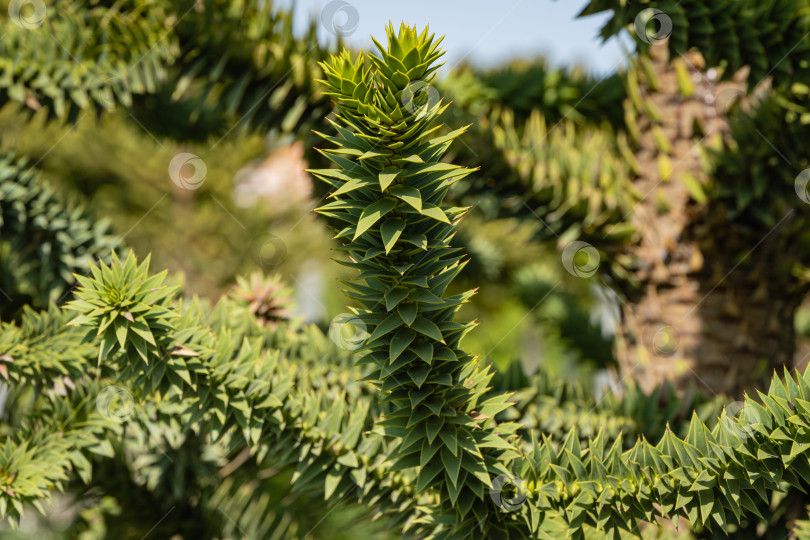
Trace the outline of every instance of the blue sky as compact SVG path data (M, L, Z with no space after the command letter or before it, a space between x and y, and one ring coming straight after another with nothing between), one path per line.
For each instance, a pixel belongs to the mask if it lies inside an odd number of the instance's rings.
M401 20L422 27L429 24L432 32L446 35L443 45L448 52L445 58L448 68L463 61L483 66L493 65L513 57L546 56L554 66L580 64L593 74L610 74L623 62L628 45L619 43L616 38L603 45L597 32L606 18L605 14L576 19L576 14L585 6L586 0L420 0L336 0L343 3L343 10L332 0L280 0L276 4L288 6L295 1L299 24L303 25L310 14L322 20L325 7L331 6L326 15L332 14L338 25L354 28L344 38L352 47L368 49L371 45L370 35L380 38L389 20L398 25ZM321 29L324 38L330 37L324 25Z

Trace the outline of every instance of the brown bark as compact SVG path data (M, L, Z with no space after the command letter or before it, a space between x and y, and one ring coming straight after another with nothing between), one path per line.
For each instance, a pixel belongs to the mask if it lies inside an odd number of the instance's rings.
M624 305L620 339L616 341L624 376L636 377L648 390L667 378L680 388L694 384L711 393L724 393L739 397L744 389L764 388L774 369L792 365L795 338L793 320L799 297L782 295L785 289L767 281L758 282L743 269L738 268L716 287L717 282L703 276L671 274L665 282L647 283L647 293Z
M736 232L734 224L710 203L696 203L683 180L687 174L703 184L707 181L701 156L705 146L718 143L717 138L727 136L728 126L725 115L729 100L744 90L745 73L738 73L731 81L719 83L715 73L703 71L702 57L692 52L680 58L692 80L695 92L688 96L679 91L676 68L667 61L664 47L652 47L652 70L657 76L658 90L643 89L643 99L660 113L657 119L642 113L639 123L641 137L636 155L642 173L635 184L643 198L635 207L631 219L639 232L639 243L629 250L639 263L634 273L641 287L627 291L616 349L623 377L634 377L648 390L667 378L679 389L694 385L712 393L727 393L739 397L744 389L764 386L775 368L792 363L795 346L793 318L801 297L797 294L788 271L776 262L785 255L775 252L767 238L757 246L745 244L751 240ZM663 148L660 135L672 146Z

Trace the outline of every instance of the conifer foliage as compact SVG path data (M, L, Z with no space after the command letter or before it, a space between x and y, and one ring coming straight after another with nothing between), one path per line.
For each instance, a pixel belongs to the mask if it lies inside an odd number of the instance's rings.
M328 93L337 104L336 137L322 136L335 147L322 152L339 168L311 171L334 188L331 202L316 210L341 224L337 236L350 260L343 263L360 272L346 293L362 305L355 313L371 331L360 363L374 366L369 379L378 381L383 400L392 408L380 425L386 434L401 439L391 456L394 470L420 466L416 492L435 486L445 504L464 518L477 500L476 514L482 521L487 511L481 504L495 477L509 474L503 464L515 453L507 440L509 429L494 426L491 417L510 406L505 395L482 400L492 374L461 349L460 340L475 324L453 321L454 315L474 292L446 295L447 287L464 265L459 249L449 246L457 222L467 210L441 204L449 188L473 171L439 160L463 128L439 138L437 119L445 108L430 85L441 52L434 36L404 25L396 33L393 27L387 28L387 47L375 41L379 53L354 58L347 51L322 64Z
M111 250L120 245L120 238L114 234L108 222L94 220L90 212L80 205L65 201L37 170L25 160L9 152L0 155L0 286L2 301L0 305L0 320L12 319L24 304L39 309L47 307L49 302L56 302L67 298L75 282L73 273L86 273L94 260L108 257Z
M430 79L438 55L433 37L403 25L398 33L388 27L388 47L375 42L380 54L368 56L369 65L345 52L323 65L328 93L337 103L336 136L322 136L336 147L322 153L340 168L311 171L334 188L332 201L317 210L339 223L337 236L349 258L344 264L360 272L346 293L361 304L355 315L372 329L360 362L375 367L368 378L378 381L383 399L393 407L379 426L395 441L391 455L394 470L418 468L417 492L435 486L442 509L433 509L419 522L432 524L437 537L498 536L545 536L556 533L579 537L586 533L617 537L639 534L639 523L662 517L682 516L694 525L727 527L748 513L759 514L755 499L770 490L802 489L810 471L804 451L807 425L804 414L807 377L785 375L784 383L775 379L768 395L760 394L761 405L748 398L739 418L724 417L711 431L694 416L685 440L668 431L655 446L642 439L625 451L619 438L609 445L601 432L584 446L573 428L561 445L534 435L528 447L513 448L509 424L495 425L490 416L507 407L507 398L500 395L478 405L490 375L460 348L459 340L473 325L451 320L470 292L445 297L446 288L461 266L462 257L448 246L448 238L466 209L442 207L447 188L473 171L439 161L446 148L464 129L433 139L434 122L446 106L431 100ZM508 500L500 491L505 480L513 481L526 491ZM486 489L500 508L487 504Z
M269 507L266 493L243 489L267 463L291 469L292 489L315 492L329 502L354 500L407 533L422 538L618 538L639 535L641 523L681 516L693 525L725 530L760 513L772 494L804 490L810 483L810 372L774 378L768 393L747 398L739 411L730 410L710 429L695 415L674 431L654 421L655 445L643 437L628 445L616 426L597 421L612 401L571 411L538 390L513 409L509 396L491 392L492 371L462 348L462 339L476 324L454 319L475 291L457 292L450 285L465 265L464 254L450 244L465 209L443 203L451 187L475 171L440 160L466 127L445 133L439 119L447 107L431 84L442 53L434 36L405 25L387 29L387 44L376 42L377 53L355 56L345 50L322 64L326 94L335 101L334 134L319 134L330 146L320 152L336 167L311 171L331 187L331 200L317 210L335 224L343 263L356 272L345 293L358 304L353 315L369 332L356 356L337 350L317 328L284 318L283 288L274 279L245 281L213 309L199 299L181 301L163 273L151 274L148 257L139 264L133 254L83 268L65 254L53 275L74 271L79 285L70 304L38 312L26 307L13 322L0 323L0 375L9 383L37 390L36 409L13 435L0 441L0 517L18 521L27 503L37 506L75 477L92 483L97 460L114 457L133 469L145 460L144 473L206 514L215 512L211 502L235 495L227 506L264 536L281 522ZM55 197L38 197L39 189L15 168L0 190L0 229L15 253L23 251L30 226L46 210L63 217ZM195 439L185 449L196 461L186 469L161 459L155 437L167 424L179 438ZM106 255L112 242L105 229L95 237L83 213L64 217L65 222L82 224L81 254ZM40 246L48 238L51 252L72 254L72 236L45 228L29 243ZM110 414L103 398L111 385L131 393L131 415ZM581 418L584 430L572 427L565 436L539 432L549 418ZM187 476L206 480L190 486L179 483ZM649 409L656 401L644 398L638 408ZM133 452L147 459L127 463Z

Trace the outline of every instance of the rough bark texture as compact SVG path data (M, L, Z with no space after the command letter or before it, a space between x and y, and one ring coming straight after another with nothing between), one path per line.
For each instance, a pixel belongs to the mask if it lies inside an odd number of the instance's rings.
M705 71L701 56L690 52L668 65L664 47L652 47L647 82L640 85L645 106L639 117L639 147L637 152L641 173L636 185L644 197L634 209L632 219L639 232L639 243L630 250L640 261L635 272L641 287L628 292L616 349L623 377L633 377L648 389L667 379L680 389L693 385L714 393L741 395L743 390L762 386L776 366L792 364L795 340L793 318L801 296L790 293L790 275L774 263L780 258L766 238L756 247L735 232L734 226L709 204L697 203L684 182L690 176L702 184L706 182L704 150L729 132L725 114L730 101L743 92L746 73L737 73L732 81L720 82L714 70ZM684 92L683 80L687 72L695 91ZM678 68L682 78L679 89Z

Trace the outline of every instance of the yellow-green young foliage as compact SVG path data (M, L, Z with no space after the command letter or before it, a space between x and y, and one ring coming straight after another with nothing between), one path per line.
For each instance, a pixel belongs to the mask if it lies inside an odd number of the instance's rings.
M386 510L395 525L414 519L413 476L389 472L383 464L387 446L381 435L368 431L379 410L371 384L360 382L362 371L315 326L293 321L272 328L261 324L243 302L224 297L214 309L197 299L181 307L159 275L152 275L130 255L122 261L114 256L110 267L95 266L68 309L36 313L27 309L19 325L0 324L0 373L16 385L36 388L44 400L11 436L0 442L0 515L16 523L26 503L38 506L78 475L83 482L98 482L91 462L121 451L144 489L180 500L191 499L202 514L226 507L239 528L266 532L278 517L268 505L269 480L260 480L261 490L226 501L229 483L255 481L258 470L284 468L292 474L293 489L337 501L350 495ZM225 475L221 470L231 458L249 450L250 461ZM130 399L121 411L109 400L111 389ZM220 485L217 476L229 480Z
M631 182L634 173L618 149L627 155L630 151L624 134L617 136L609 130L592 128L577 129L572 122L552 126L536 111L530 114L523 126L516 126L514 113L507 109L493 115L491 128L494 140L494 145L517 174L524 191L513 205L526 204L536 216L540 216L545 226L538 234L550 240L561 235L567 238L583 236L612 240L628 239L634 228L625 222L626 216L640 195L636 193Z

